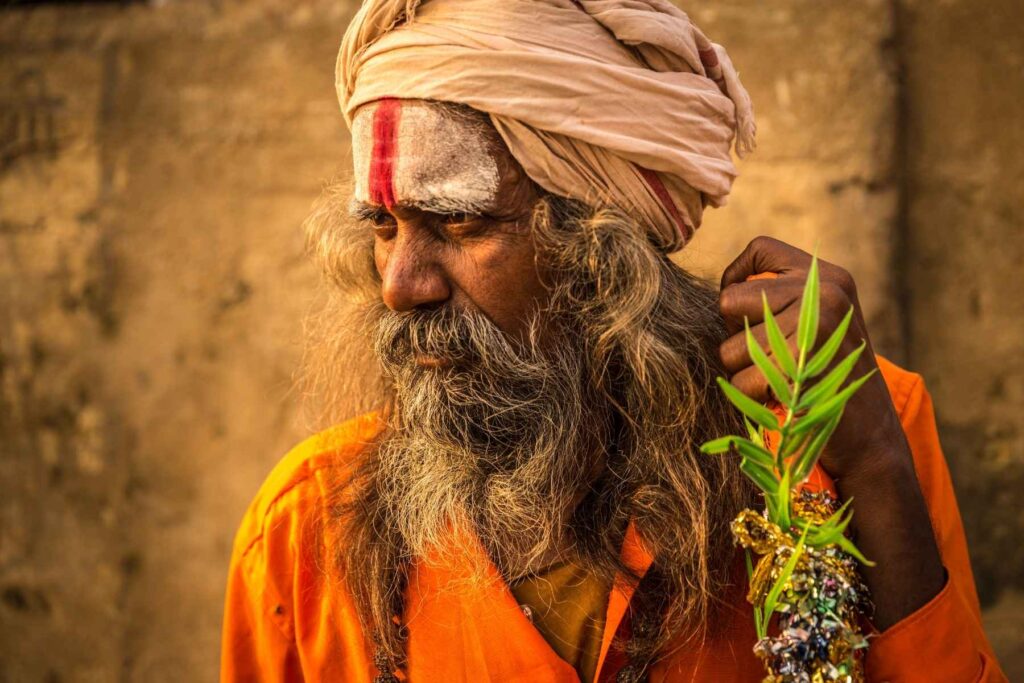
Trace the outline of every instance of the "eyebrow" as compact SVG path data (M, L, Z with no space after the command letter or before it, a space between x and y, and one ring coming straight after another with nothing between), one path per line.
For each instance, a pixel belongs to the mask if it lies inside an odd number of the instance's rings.
M479 216L487 215L495 209L490 203L449 197L432 197L427 199L404 202L400 202L397 206L443 215L461 213ZM349 205L348 213L350 218L357 220L368 220L378 216L385 209L383 205L353 199Z
M379 214L383 207L379 205L372 204L353 199L349 204L348 209L348 214L349 218L359 221L364 221L369 220L375 217Z

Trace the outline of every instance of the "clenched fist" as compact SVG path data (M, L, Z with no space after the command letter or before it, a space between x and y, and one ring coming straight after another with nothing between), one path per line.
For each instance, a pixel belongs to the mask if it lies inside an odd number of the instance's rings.
M832 364L839 362L863 343L867 344L848 380L849 382L874 370L875 374L850 400L840 424L822 455L821 464L832 477L840 479L851 473L886 469L892 466L893 449L905 445L905 438L889 393L876 363L858 300L854 281L848 271L820 259L820 311L817 344L823 344L853 307L853 316L846 336ZM804 287L811 261L810 254L780 241L766 237L758 237L725 270L721 281L720 310L731 336L720 346L720 357L731 382L747 395L762 403L773 400L767 381L750 359L744 333L744 319L748 320L753 334L764 349L769 349L763 313L763 295L796 357L797 324Z
M819 460L835 481L841 499L854 499L853 530L857 545L877 566L863 568L863 575L873 595L875 607L874 624L883 630L919 608L940 591L946 578L907 440L881 373L876 372L848 402L842 419ZM770 348L763 320L763 295L795 356L797 324L803 291L812 256L779 240L759 236L723 272L719 307L730 335L720 346L720 357L732 383L750 397L766 403L773 400L767 382L748 355L744 331L745 318L763 349ZM865 346L848 381L878 369L851 275L837 266L820 260L820 312L816 343L824 343L852 308L853 314L846 337L832 363L839 362L864 342Z

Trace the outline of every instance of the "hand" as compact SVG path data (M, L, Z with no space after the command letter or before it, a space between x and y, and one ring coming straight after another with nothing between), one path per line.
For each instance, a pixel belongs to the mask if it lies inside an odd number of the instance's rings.
M945 576L926 505L918 483L909 446L883 378L878 371L848 402L844 415L822 455L820 463L834 479L841 499L856 499L852 529L859 549L878 564L861 570L874 599L873 624L882 631L916 610L937 594L944 584ZM747 354L743 319L748 319L754 336L766 351L769 347L763 322L762 291L795 356L796 330L802 293L812 257L805 252L772 238L758 237L726 268L721 282L720 309L731 336L720 346L720 356L734 386L758 401L772 400L768 384ZM863 342L867 345L849 378L858 378L877 368L852 277L846 270L820 260L820 320L816 340L821 345L853 306L854 312L849 330L834 362L838 362Z
M850 376L850 381L875 370L875 375L850 399L841 422L821 456L821 464L833 478L840 479L853 472L874 474L911 463L906 441L888 390L877 366L852 277L845 269L819 259L820 286L820 313L816 345L824 343L853 306L854 312L847 334L833 362L838 363L863 342L867 344ZM763 317L762 293L767 296L768 303L795 356L797 323L804 286L811 261L811 254L769 237L757 237L725 270L721 282L720 309L730 336L720 347L720 357L732 383L755 400L768 403L773 398L766 380L749 356L744 331L744 319L748 320L755 339L770 353Z

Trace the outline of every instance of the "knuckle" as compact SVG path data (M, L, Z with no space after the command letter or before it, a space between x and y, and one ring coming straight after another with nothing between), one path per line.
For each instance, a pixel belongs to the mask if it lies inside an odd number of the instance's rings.
M736 351L738 336L735 335L728 338L720 344L718 350L720 359L724 365L728 366L734 363L736 356Z
M842 318L845 313L845 309L841 312L838 306L830 306L828 307L823 307L820 313L819 322L819 331L825 333L829 333L837 327Z
M763 379L758 374L746 371L737 374L732 381L743 393L756 400L762 399L766 391L766 384Z
M719 311L724 316L730 316L737 309L739 297L735 287L731 285L722 290L719 297Z
M728 368L730 364L729 360L730 356L728 346L728 341L721 344L718 348L718 356L720 361L723 368Z
M850 297L844 288L840 285L834 282L823 282L820 291L820 298L823 312L828 311L835 312L840 310L844 314L850 303Z
M846 295L852 299L856 291L856 285L853 277L851 273L845 269L837 267L833 277L836 284Z
M745 394L749 394L747 373L741 371L734 374L730 379L731 383L738 389Z

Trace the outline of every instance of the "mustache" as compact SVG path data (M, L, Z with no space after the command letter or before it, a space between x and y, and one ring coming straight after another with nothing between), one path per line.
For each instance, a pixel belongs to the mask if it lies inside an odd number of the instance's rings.
M548 427L570 420L568 406L578 402L583 382L580 350L571 344L539 343L540 314L534 315L525 343L510 337L480 311L439 307L434 309L395 312L385 307L376 321L373 337L374 351L384 375L393 383L398 429L407 429L436 443L488 462L490 467L503 470L525 459L539 437L547 442L553 438ZM425 368L416 362L418 353L449 360L444 366ZM555 326L545 320L544 335L553 334Z
M485 370L492 366L501 367L519 363L534 352L535 322L531 322L529 339L525 344L506 335L484 313L470 309L458 310L449 305L431 309L418 309L396 312L379 303L374 313L373 345L377 356L386 369L409 367L420 354L448 360L455 368L471 366Z

